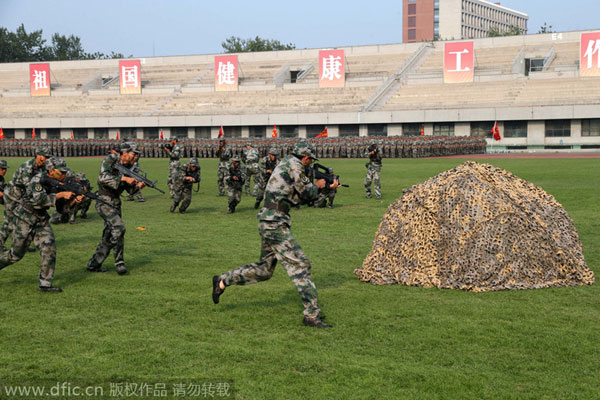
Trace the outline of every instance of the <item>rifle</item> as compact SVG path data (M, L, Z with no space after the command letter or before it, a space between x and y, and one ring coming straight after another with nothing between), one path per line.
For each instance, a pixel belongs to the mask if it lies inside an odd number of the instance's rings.
M339 181L339 175L330 174L328 168L316 162L313 166L314 178L318 180L319 179L323 179L327 182L327 188L329 185L334 183L334 179ZM341 187L349 187L349 185L339 183Z
M86 197L102 204L111 208L116 209L114 205L101 199L97 193L87 190L86 191L82 185L75 181L63 182L50 177L50 176L45 175L41 178L40 183L44 186L49 187L58 192L74 192L77 196L82 195Z
M144 182L146 186L150 187L158 191L164 195L166 193L155 185L157 181L154 182L127 167L117 162L113 165L119 172L128 177L133 178L139 182Z

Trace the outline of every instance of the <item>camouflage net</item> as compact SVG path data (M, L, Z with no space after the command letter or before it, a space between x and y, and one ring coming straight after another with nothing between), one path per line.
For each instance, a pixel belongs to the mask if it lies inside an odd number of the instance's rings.
M442 173L403 192L402 196L389 207L378 229L372 249L361 268L354 270L360 280L377 284L400 284L417 286L460 289L478 292L507 289L523 289L594 284L594 274L586 265L578 235L571 219L559 203L542 189L506 171L487 164L466 162L456 168Z

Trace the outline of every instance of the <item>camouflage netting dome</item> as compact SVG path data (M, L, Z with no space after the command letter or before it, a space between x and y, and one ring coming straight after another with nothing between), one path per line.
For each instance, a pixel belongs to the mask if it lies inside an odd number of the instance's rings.
M354 270L360 280L377 284L400 284L417 286L460 289L478 292L506 289L523 289L594 284L594 274L585 263L579 238L573 222L560 204L542 189L506 171L487 164L466 162L456 168L442 173L405 191L399 199L389 207L378 229L372 249L361 268Z

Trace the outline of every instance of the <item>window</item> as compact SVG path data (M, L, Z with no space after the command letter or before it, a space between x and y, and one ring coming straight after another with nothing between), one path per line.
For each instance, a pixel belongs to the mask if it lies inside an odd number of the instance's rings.
M307 138L313 138L319 134L325 129L325 125L307 125L306 128L306 132Z
M504 121L504 137L509 138L527 137L527 121Z
M298 130L299 132L298 126L282 126L278 127L278 133L280 137L285 138L297 138L298 136Z
M408 4L408 15L415 15L416 13L416 4Z
M342 137L358 137L359 135L359 125L339 125L339 136Z
M454 123L434 123L433 128L433 136L454 136Z
M75 128L77 129L73 129L73 138L76 139L87 139L88 137L88 132L87 128Z
M487 121L483 122L471 122L471 129L470 136L480 136L488 138L492 138L493 136L491 132L494 125L494 121Z
M195 138L211 138L211 128L209 127L196 127L195 130Z
M47 129L46 134L47 139L60 139L60 129L52 128L51 129ZM9 138L6 135L6 129L5 132L5 137ZM108 135L107 133L107 137L108 139Z
M186 127L173 127L175 128L171 128L170 138L174 138L180 138L179 139L188 137L188 128Z
M388 135L387 130L387 125L385 124L369 124L368 127L368 136L386 136Z
M582 120L582 131L581 135L584 136L600 136L600 119L585 119L587 120Z
M413 28L417 27L416 26L416 17L412 16L409 16L408 19L408 27Z
M159 129L157 128L145 128L144 127L143 132L144 139L159 139ZM120 137L123 138L123 136Z
M545 123L545 137L567 137L571 135L570 128L571 123L570 120L547 120Z
M227 127L223 127L224 131L224 135L226 138L229 137L233 137L237 138L241 137L241 126L225 126Z
M249 136L251 137L260 138L264 138L266 134L266 127L264 126L250 126L249 129Z
M403 124L403 136L420 136L421 129L423 125L424 124L416 123L407 123Z
M416 30L414 29L409 29L408 32L408 40L416 40Z

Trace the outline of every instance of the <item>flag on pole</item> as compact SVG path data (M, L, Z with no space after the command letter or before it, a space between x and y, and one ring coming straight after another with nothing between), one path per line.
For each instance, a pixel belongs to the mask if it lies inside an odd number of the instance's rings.
M502 139L501 138L498 127L497 121L496 121L493 127L491 132L493 136L494 140L498 141Z
M160 139L163 140L164 138L163 131L161 128L160 135Z
M221 124L218 136L218 138L220 138L224 136L224 133L222 125Z
M71 130L70 137L71 141L72 140L74 139L73 130Z
M32 128L32 139L35 139L36 135L35 134L35 128Z
M277 132L277 128L275 124L274 126L272 136L272 138L276 138L278 137Z
M420 136L424 136L424 125L422 125L421 128L420 132Z
M116 135L116 140L120 140L120 136L119 131L118 129Z
M0 140L4 139L4 135L3 130L4 129L0 128Z
M323 131L315 137L318 138L324 138L328 137L328 133L327 128L326 126Z

